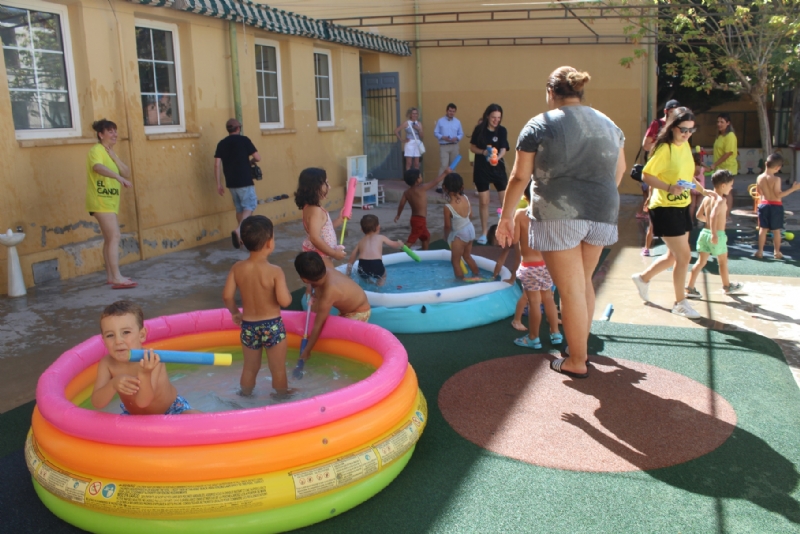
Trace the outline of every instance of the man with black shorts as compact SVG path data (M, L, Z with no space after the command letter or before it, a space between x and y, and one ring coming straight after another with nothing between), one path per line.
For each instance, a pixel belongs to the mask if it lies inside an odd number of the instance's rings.
M231 117L225 125L229 135L218 143L215 154L215 176L218 194L224 197L224 188L221 183L220 176L221 168L225 177L225 186L230 190L236 211L237 227L231 234L232 243L235 248L240 248L241 244L239 229L242 221L253 213L257 206L257 199L252 177L251 162L260 162L260 156L257 150L249 138L241 134L241 125L237 119Z

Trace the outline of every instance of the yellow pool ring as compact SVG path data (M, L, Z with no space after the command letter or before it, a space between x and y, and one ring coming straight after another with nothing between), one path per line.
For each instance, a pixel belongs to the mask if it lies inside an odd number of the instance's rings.
M29 432L25 447L26 462L37 483L50 493L66 500L105 514L147 519L185 519L215 517L256 512L289 506L310 498L316 498L340 491L381 471L413 448L427 423L427 404L421 391L417 390L416 400L401 421L385 432L344 453L283 470L241 477L230 477L191 482L163 483L135 481L96 475L59 462L43 450L33 431ZM218 460L224 462L229 459L221 456ZM120 464L126 461L114 457Z
M80 439L62 432L43 418L36 408L33 413L32 429L41 450L56 462L82 473L90 473L96 476L134 481L165 482L180 481L184 482L238 477L286 469L302 463L313 462L356 448L393 427L406 416L414 403L418 393L417 375L409 365L403 380L397 388L379 403L348 417L323 425L297 432L253 440L210 445L175 447L143 447L107 444Z

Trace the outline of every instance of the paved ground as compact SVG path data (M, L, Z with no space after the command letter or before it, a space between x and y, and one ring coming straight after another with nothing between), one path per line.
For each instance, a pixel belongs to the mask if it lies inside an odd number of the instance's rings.
M103 307L120 298L130 298L142 305L148 317L222 306L221 293L229 267L247 254L232 248L228 237L216 243L125 266L122 272L140 282L138 288L116 292L104 284L104 273L99 273L31 288L27 296L14 299L0 296L0 413L34 399L37 378L62 352L98 332L98 317ZM643 305L630 280L630 275L643 269L646 261L639 254L642 238L642 224L633 217L641 199L623 195L620 217L620 239L606 259L597 280L598 302L596 318L600 318L607 302L614 304L613 322L724 329L740 328L760 333L778 341L800 381L800 322L796 308L800 278L764 277L735 277L747 284L748 293L736 298L722 296L718 276L704 274L698 284L702 292L713 296L697 308L707 319L695 322L669 314L671 279L663 274L653 281L650 293L655 305ZM363 213L373 213L381 219L383 233L392 238L407 238L409 214L408 207L398 223L393 223L399 197L405 187L401 181L384 183L386 203L370 211L354 210L354 220L350 225L345 244L350 251L362 234L357 223ZM284 268L291 291L302 286L291 264L305 234L299 221L280 225L276 230L277 248L270 261ZM428 222L434 240L442 238L443 219L440 195L431 192ZM736 184L736 191L746 195L746 186L755 181L755 176L740 176ZM787 198L786 207L800 215L800 193ZM734 216L734 224L753 226L752 219ZM796 214L789 222L788 229L799 230ZM472 195L474 220L477 225L477 198ZM491 214L499 204L493 192ZM741 197L737 203L745 207L751 202Z

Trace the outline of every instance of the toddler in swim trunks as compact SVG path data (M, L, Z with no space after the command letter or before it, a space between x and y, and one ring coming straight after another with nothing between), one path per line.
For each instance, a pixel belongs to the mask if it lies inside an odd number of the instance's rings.
M266 350L273 388L278 395L292 394L294 390L289 388L285 365L287 349L286 333L280 312L281 308L289 306L292 300L282 268L269 263L268 259L275 246L273 224L267 217L256 215L245 218L240 227L241 240L250 253L248 259L236 263L229 272L223 292L223 300L232 317L233 322L242 328L240 338L243 350L244 362L240 383L242 396L250 396L253 392L262 361L262 351ZM237 287L242 298L242 311L237 308L235 298Z
M302 220L307 236L302 245L304 251L317 251L327 266L333 267L332 259L341 260L346 257L344 246L337 244L337 238L335 228L341 225L343 220L341 215L333 221L328 211L321 207L321 203L325 200L330 189L325 170L318 168L306 168L299 174L298 187L295 193L295 203L302 211L303 215Z
M404 172L404 180L409 187L402 195L394 222L398 221L407 202L411 208L411 232L406 242L410 248L418 239L422 242L422 250L428 250L430 235L426 222L427 212L427 192L437 186L451 171L448 167L441 175L434 180L426 184L422 183L422 175L418 169L410 169Z
M295 268L304 283L310 285L316 294L313 300L308 302L315 314L314 325L310 333L306 347L299 357L303 360L307 360L326 322L332 307L337 308L341 317L368 323L371 312L371 308L365 292L359 285L348 276L332 268L326 266L317 252L302 252L295 259Z
M129 301L118 301L105 308L101 316L100 323L102 339L108 353L99 363L91 401L96 408L103 408L112 400L115 394L119 394L122 415L169 415L202 413L191 408L187 400L178 394L176 389L169 380L165 365L161 363L157 353L146 349L143 359L138 362L130 362L130 349L142 349L142 344L146 339L147 333L141 308Z
M703 297L695 287L696 282L699 276L711 255L716 256L719 266L719 271L723 284L723 293L732 295L740 293L743 285L739 283L733 283L729 281L727 239L725 231L727 212L726 195L730 194L733 186L734 178L730 172L723 169L715 172L711 178L717 197L705 196L696 214L698 220L706 223L706 227L702 229L698 237L696 247L698 253L698 260L692 268L688 285L685 289L687 298L698 299Z
M384 285L386 278L386 270L382 260L382 248L384 244L397 249L403 246L403 241L393 241L380 234L380 225L378 217L372 214L363 216L360 222L361 228L365 235L359 242L350 257L346 273L350 276L356 257L359 261L358 273L361 278L380 286Z

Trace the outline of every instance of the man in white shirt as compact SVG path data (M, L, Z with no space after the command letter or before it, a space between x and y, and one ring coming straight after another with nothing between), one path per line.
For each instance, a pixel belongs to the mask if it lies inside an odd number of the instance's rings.
M446 115L438 120L435 127L434 134L439 143L440 157L440 166L438 175L448 168L455 158L459 153L459 148L458 144L464 135L460 121L455 116L458 107L453 103L449 103L446 109Z

